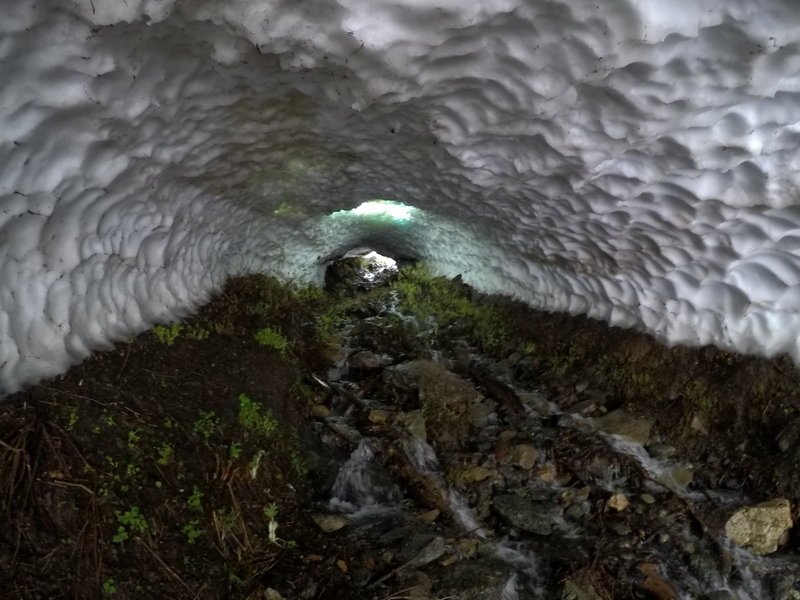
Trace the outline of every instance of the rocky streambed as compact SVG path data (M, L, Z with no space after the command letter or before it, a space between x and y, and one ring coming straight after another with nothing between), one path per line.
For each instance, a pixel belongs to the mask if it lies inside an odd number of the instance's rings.
M328 373L318 375L314 426L326 449L319 458L324 479L313 516L321 531L362 549L347 567L358 598L470 599L559 598L571 600L622 598L749 600L800 598L800 557L786 548L774 555L792 524L789 502L778 498L754 507L736 485L714 486L725 478L711 468L684 463L675 449L654 435L651 420L614 407L609 395L579 385L568 409L553 400L553 390L531 387L515 378L520 352L497 361L486 357L463 341L443 335L434 319L421 320L388 303L378 303L341 325ZM298 597L314 598L313 585Z

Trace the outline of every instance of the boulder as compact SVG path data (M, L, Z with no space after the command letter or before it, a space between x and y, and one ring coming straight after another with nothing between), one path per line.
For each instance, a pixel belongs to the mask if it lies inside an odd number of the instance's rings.
M777 498L757 505L743 508L735 512L725 524L725 534L737 545L760 555L775 552L785 532L793 526L790 502L783 498Z
M573 578L571 577L564 580L560 597L561 600L602 600L602 598L595 590L588 578L582 577Z
M646 419L636 417L622 410L615 410L596 420L600 428L609 433L621 436L645 446L649 441L652 425L650 421Z
M348 364L351 369L364 370L375 370L381 368L383 365L383 359L377 354L367 351L359 351L349 356L347 360Z
M553 527L547 504L542 502L534 502L516 494L497 495L493 499L493 505L495 512L514 527L538 535L550 535Z
M317 514L312 516L312 518L319 528L326 533L332 533L349 525L349 520L340 515L334 514Z
M607 506L612 509L616 510L618 512L622 512L630 506L630 503L628 499L623 493L617 493L612 495L607 502Z
M539 457L539 451L532 446L524 444L518 444L511 447L508 456L508 461L513 465L528 470L532 469Z

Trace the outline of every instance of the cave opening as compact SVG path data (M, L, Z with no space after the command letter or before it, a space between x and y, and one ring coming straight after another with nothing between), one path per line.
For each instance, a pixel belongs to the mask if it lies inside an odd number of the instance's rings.
M353 248L325 263L324 289L329 292L345 291L356 292L365 291L377 285L385 283L394 277L402 266L416 263L417 259L395 251L391 249L384 249L379 245L368 245Z

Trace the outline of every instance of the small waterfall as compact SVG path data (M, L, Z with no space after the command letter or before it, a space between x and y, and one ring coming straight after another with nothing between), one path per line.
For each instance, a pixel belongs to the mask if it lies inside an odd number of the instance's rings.
M332 510L350 514L356 517L361 516L365 513L384 512L391 509L401 499L401 494L392 480L383 470L382 466L376 456L375 441L366 438L361 440L349 458L341 467L332 487L329 505Z

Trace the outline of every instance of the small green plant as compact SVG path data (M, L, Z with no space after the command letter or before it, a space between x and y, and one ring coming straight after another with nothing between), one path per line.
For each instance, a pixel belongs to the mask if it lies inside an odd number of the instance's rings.
M184 331L185 337L191 340L202 341L208 338L210 334L209 330L202 327L196 326L188 326Z
M129 430L127 438L127 446L130 450L136 448L137 444L140 440L139 434L137 430Z
M203 495L197 486L193 486L193 490L187 501L187 504L190 509L197 512L202 512L203 508L202 505Z
M113 578L108 578L103 582L102 587L104 594L109 595L115 595L116 591L115 583Z
M264 515L268 522L268 538L271 543L277 543L278 541L277 535L278 523L276 518L279 511L277 504L273 502L268 506L264 508Z
M230 445L229 452L229 456L231 460L236 460L241 456L242 450L242 444L238 442L234 441Z
M256 479L261 462L265 454L264 450L258 450L248 465L252 479Z
M200 411L199 417L195 421L193 427L195 432L206 440L209 438L219 425L220 421L215 412L213 411Z
M273 434L278 427L278 423L271 412L267 409L262 412L260 403L254 402L246 394L241 394L238 399L239 401L239 413L238 418L239 422L244 428L267 437Z
M156 326L153 328L153 332L159 342L168 346L172 345L179 335L183 328L183 325L178 323L168 326Z
M297 475L301 477L305 477L308 473L309 469L305 462L303 458L298 451L293 451L291 455L291 463L293 468Z
M147 532L149 528L146 519L139 511L138 506L132 506L129 510L123 513L115 511L117 517L118 525L116 533L111 540L115 543L120 543L128 539L131 533L143 533Z
M164 466L168 464L174 454L174 451L171 445L164 443L158 448L158 459L156 460L157 464Z
M72 431L77 423L79 419L78 413L76 408L72 408L71 412L69 414L68 418L67 427L66 427L68 431Z
M194 544L197 539L202 535L202 531L198 527L199 522L197 519L193 519L186 524L182 529L182 532L186 535L188 544Z
M288 340L279 332L274 329L268 327L257 330L255 334L256 341L262 346L274 349L279 352L281 356L285 356L290 344Z

